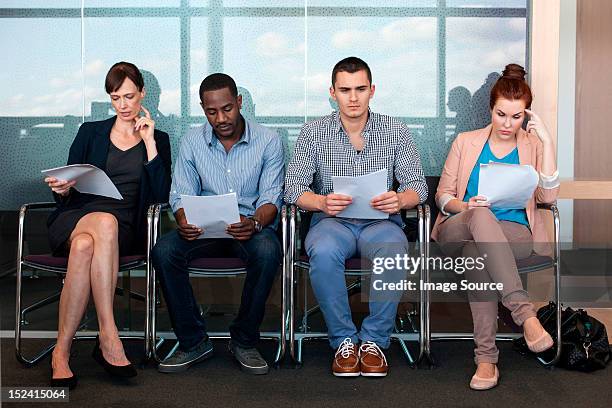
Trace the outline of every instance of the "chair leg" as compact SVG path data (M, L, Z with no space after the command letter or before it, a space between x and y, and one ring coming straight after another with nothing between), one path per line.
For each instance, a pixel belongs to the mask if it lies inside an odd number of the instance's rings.
M59 294L44 299L24 309L21 308L22 302L22 289L23 267L21 260L21 248L20 246L18 255L16 275L16 293L15 326L15 351L17 360L24 365L28 367L34 366L36 364L50 353L55 348L55 343L49 345L31 358L26 357L22 351L22 330L25 320L25 315L30 311L35 310L47 304L52 303L58 299L59 299Z

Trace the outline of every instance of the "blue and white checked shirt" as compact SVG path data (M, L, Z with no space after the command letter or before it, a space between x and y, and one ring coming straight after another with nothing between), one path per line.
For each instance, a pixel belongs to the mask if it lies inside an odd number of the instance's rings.
M281 138L275 131L245 119L245 130L239 141L227 152L214 134L209 122L191 130L181 141L179 155L175 164L169 201L174 213L182 207L180 194L202 196L236 193L239 207L239 213L245 216L252 216L257 208L267 203L274 204L280 212L284 177L284 151Z
M397 191L413 190L418 194L421 204L426 200L428 191L419 155L407 126L395 118L370 111L368 120L362 134L365 140L364 150L359 153L355 150L342 126L338 111L306 124L303 126L295 146L294 155L288 166L285 187L284 200L294 205L301 195L308 191L325 196L333 191L332 176L361 176L387 168L387 189L391 190L396 180L399 185Z

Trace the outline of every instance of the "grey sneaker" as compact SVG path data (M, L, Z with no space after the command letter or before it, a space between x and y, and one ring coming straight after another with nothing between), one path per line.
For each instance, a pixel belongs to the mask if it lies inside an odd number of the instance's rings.
M164 373L172 373L185 371L192 365L209 358L213 356L213 346L211 338L203 339L203 340L190 351L186 352L178 348L162 362L158 364L158 371Z
M269 368L267 363L256 348L243 348L230 341L229 344L229 350L238 362L242 370L250 374L260 375L269 373Z

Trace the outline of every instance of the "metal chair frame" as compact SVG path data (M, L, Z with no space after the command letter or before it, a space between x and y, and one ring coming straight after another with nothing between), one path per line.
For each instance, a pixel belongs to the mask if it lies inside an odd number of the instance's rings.
M22 205L19 213L18 244L16 264L16 296L15 319L15 351L17 360L24 365L30 367L35 365L52 351L57 343L53 342L32 357L25 356L22 349L22 329L26 322L26 314L58 301L61 294L61 290L22 309L22 291L23 271L24 267L54 273L60 276L66 274L66 268L46 265L31 262L24 259L24 228L27 212L31 210L55 208L57 204L53 202L39 202ZM131 270L142 267L149 268L149 250L144 259L119 266L119 272L127 272L126 288L117 287L115 293L121 295L127 291L130 298L146 302L149 297L129 290L130 278L129 274ZM146 340L146 335L119 335L123 339L139 339ZM80 335L76 334L73 340L91 340L97 338L92 335ZM89 319L81 323L77 329L77 333L88 323ZM148 222L150 223L152 208L148 210ZM147 351L147 344L145 340L145 354ZM148 242L151 237L147 236Z
M148 340L148 351L147 358L151 358L158 363L164 360L156 353L164 338L157 339L157 318L158 292L156 273L155 269L151 264L147 271L147 296L149 300L147 307L147 314L148 328L147 332ZM281 294L281 319L279 332L265 332L261 333L261 339L272 340L278 341L278 345L274 362L274 366L278 367L285 353L286 347L285 336L286 338L286 328L284 323L286 319L286 292L285 283L283 279ZM246 275L247 271L246 268L197 268L189 267L189 273L198 276L215 278L224 277L234 277ZM170 208L166 205L154 205L153 211L152 224L152 241L151 250L156 243L159 234L161 223L160 219L162 210ZM208 332L209 337L215 339L230 339L230 332ZM281 220L281 224L284 232L287 219L286 210L282 207ZM286 248L286 238L283 233L282 249ZM178 340L168 354L172 354L178 346ZM284 275L284 249L283 251L283 261L281 265L283 277Z
M289 348L289 354L294 365L302 366L302 348L304 340L319 338L327 338L328 334L324 332L309 332L304 320L299 331L296 331L296 290L299 270L307 271L310 267L309 263L301 260L297 251L296 238L297 212L301 211L294 205L289 205L286 211L289 218L287 225L288 229L285 234L288 238L288 246L286 252L283 280L285 281L282 285L288 289L287 319ZM430 359L426 338L428 331L429 323L426 318L428 310L427 293L421 291L419 305L419 317L420 329L418 333L408 333L398 332L398 328L390 337L398 341L410 366L415 368L421 361ZM420 256L424 256L427 247L425 243L425 222L429 214L429 207L425 205L418 205L415 210L418 222L418 243ZM354 276L359 277L366 276L371 273L370 269L349 269L345 270L345 276ZM406 344L407 341L419 341L419 354L417 358L413 358ZM421 279L425 282L429 281L428 270L420 269ZM319 307L315 307L305 310L303 319ZM347 286L348 291L358 289L359 283Z

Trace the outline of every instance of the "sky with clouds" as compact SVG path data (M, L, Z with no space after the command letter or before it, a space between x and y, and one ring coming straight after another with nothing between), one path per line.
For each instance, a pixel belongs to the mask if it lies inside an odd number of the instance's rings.
M255 102L257 116L315 116L330 112L328 97L331 69L337 60L350 55L360 56L370 64L377 89L372 105L373 109L393 115L412 117L437 117L438 57L437 19L433 17L385 17L381 10L381 16L371 17L227 17L223 19L223 39L211 39L207 16L191 18L189 46L190 105L191 115L201 115L197 92L201 79L209 73L210 59L221 58L224 70L250 91ZM104 75L112 63L121 60L130 61L154 74L162 87L160 112L180 115L180 87L181 59L179 18L154 17L144 18L86 18L84 28L84 72L81 71L81 24L78 18L4 19L0 29L1 38L15 38L4 42L4 54L10 63L0 74L0 81L10 85L0 88L0 116L81 116L83 92L85 96L85 116L89 115L91 101L108 101L103 88ZM464 86L473 93L482 84L488 73L501 70L508 62L525 63L526 21L522 18L492 18L448 17L446 23L446 91L457 86ZM173 5L162 0L86 0L86 7L114 6ZM228 6L271 6L304 5L303 1L225 0ZM349 1L308 0L309 6L350 5L363 8L372 2L357 0ZM489 0L446 0L450 7L484 7L501 2ZM210 55L210 41L220 41L223 57ZM80 0L59 0L52 3L57 7L74 7L80 5ZM500 5L511 7L525 7L525 0L507 0ZM430 0L418 0L410 4L426 7L436 3ZM37 0L29 3L31 7L49 5L49 1ZM0 7L13 7L19 2L7 0ZM199 0L191 5L206 6L207 0ZM406 2L392 0L386 5L395 6Z

